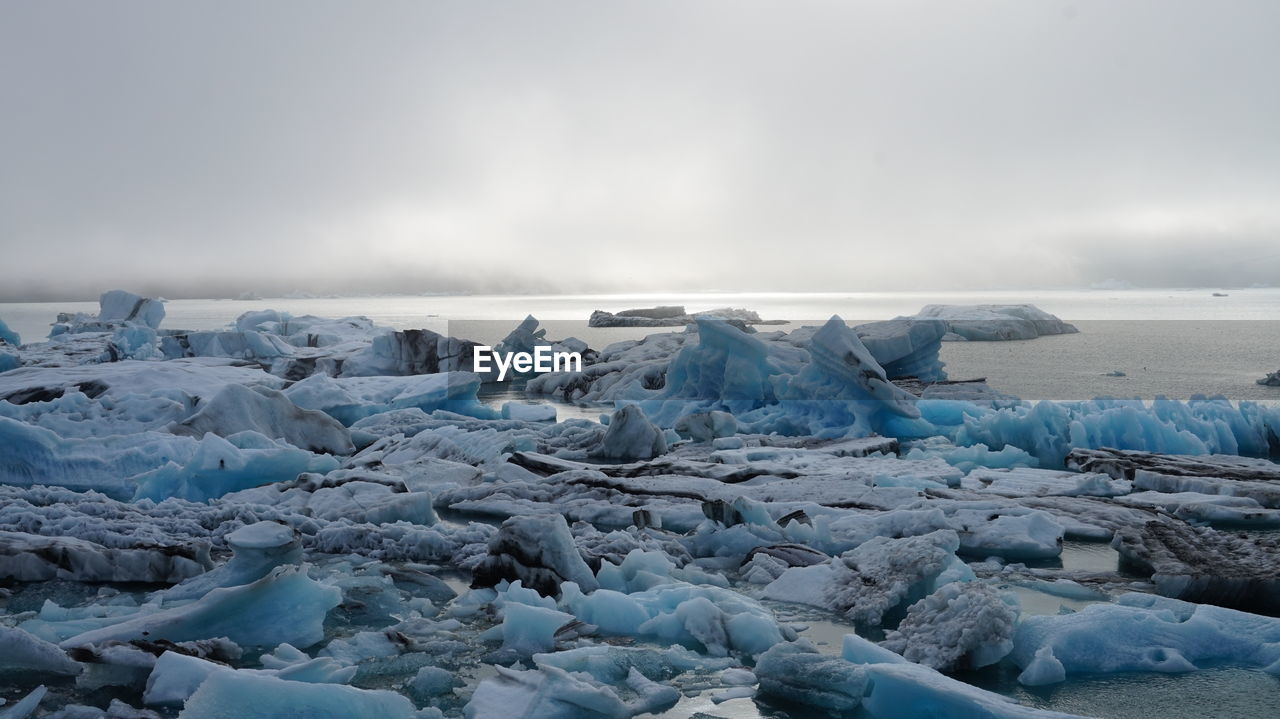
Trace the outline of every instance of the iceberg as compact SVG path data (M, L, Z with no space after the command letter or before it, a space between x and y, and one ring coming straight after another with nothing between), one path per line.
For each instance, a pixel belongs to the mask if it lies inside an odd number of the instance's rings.
M1008 305L942 305L932 304L925 307L910 320L936 319L945 322L949 335L941 339L948 340L990 341L995 340L1024 340L1046 335L1077 333L1077 328L1030 304Z
M1144 671L1174 673L1191 671L1226 664L1261 667L1273 672L1280 671L1280 620L1209 605L1200 605L1144 594L1131 593L1120 596L1114 604L1093 604L1076 613L1025 617L1014 632L1012 660L1030 672L1024 674L1029 683L1045 683L1059 675Z
M145 298L122 290L113 290L102 294L99 300L100 310L98 316L99 322L113 323L136 322L152 329L158 329L165 316L164 306L159 300Z

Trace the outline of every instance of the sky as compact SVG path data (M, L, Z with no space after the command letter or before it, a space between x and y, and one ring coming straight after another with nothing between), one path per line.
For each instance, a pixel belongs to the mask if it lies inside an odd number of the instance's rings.
M45 2L4 4L0 38L0 300L83 299L115 286L171 298L307 292L866 291L1087 287L1096 283L1206 287L1280 284L1280 4L1273 0L977 1L438 2Z

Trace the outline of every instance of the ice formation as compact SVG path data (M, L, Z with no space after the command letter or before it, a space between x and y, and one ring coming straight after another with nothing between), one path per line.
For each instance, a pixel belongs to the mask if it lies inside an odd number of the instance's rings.
M951 336L943 337L947 340L968 340L979 341L1002 340L1024 340L1046 335L1076 333L1075 327L1032 305L926 305L913 319L935 319L944 321Z
M688 313L683 306L658 306L658 307L623 310L616 313L599 310L593 312L588 321L589 327L660 327L688 325L696 322L701 317L713 317L732 322L744 327L749 325L786 323L778 320L766 322L755 311L739 308L722 308L693 313Z
M615 717L681 710L680 702L810 708L850 716L1060 717L976 688L963 680L1002 675L1040 686L1099 672L1212 671L1223 664L1278 672L1276 539L1258 529L1280 525L1275 407L1216 399L1026 403L978 382L949 383L938 356L941 340L1069 332L1057 319L1024 309L955 310L851 327L840 319L787 331L747 331L748 315L690 317L688 327L594 350L575 339L551 340L532 316L515 325L498 346L517 352L548 345L583 352L584 369L523 377L529 398L489 407L467 357L473 342L424 330L392 330L360 317L320 318L258 309L219 330L162 329L163 303L124 293L107 293L97 316L63 317L48 341L1 349L0 430L0 679L10 716L260 716ZM567 418L547 397L600 402L601 422ZM842 647L824 641L818 625L845 629Z

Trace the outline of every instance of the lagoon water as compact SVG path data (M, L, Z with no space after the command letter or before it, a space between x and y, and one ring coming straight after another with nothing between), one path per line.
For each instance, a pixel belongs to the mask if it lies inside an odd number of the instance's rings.
M759 327L766 332L822 322L834 313L853 323L913 314L926 304L1032 303L1078 326L1080 334L1045 337L1032 341L944 343L942 356L952 379L986 377L996 389L1030 400L1073 400L1100 396L1185 399L1197 394L1222 395L1234 400L1280 401L1280 388L1260 386L1254 380L1280 367L1280 288L1226 290L1218 297L1209 289L855 293L703 293L693 294L397 296L168 301L164 327L199 330L225 327L246 311L268 309L331 317L362 315L397 329L425 328L487 343L497 342L525 315L535 315L553 338L577 336L598 349L613 342L680 328L589 328L586 321L592 311L675 304L696 311L728 306L755 309L763 318L787 320L787 325ZM43 339L57 312L96 312L96 303L0 303L0 316L28 342ZM1117 370L1126 376L1108 376Z

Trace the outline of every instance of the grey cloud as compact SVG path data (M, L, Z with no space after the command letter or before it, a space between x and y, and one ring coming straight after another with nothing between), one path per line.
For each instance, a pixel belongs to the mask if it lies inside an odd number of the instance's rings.
M1280 14L1275 3L1098 2L732 2L29 3L9 5L0 28L0 255L6 270L0 298L90 296L109 286L129 286L173 297L280 291L509 291L647 289L861 290L1072 285L1119 277L1141 285L1244 284L1280 275L1274 253L1280 231L1280 94L1270 91L1280 51L1271 34Z

